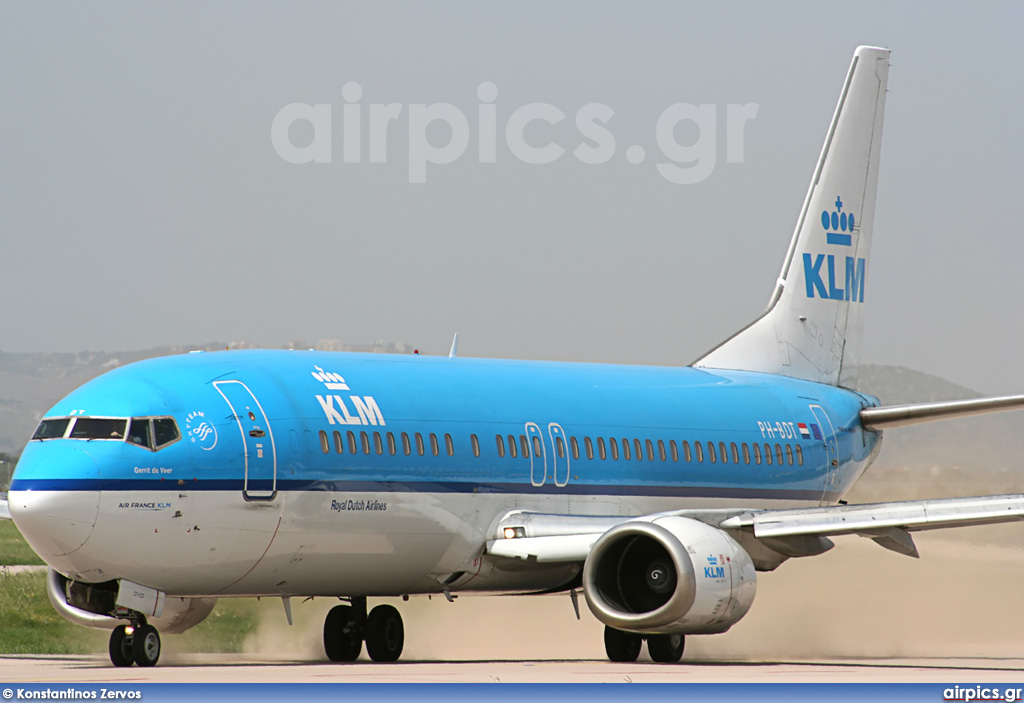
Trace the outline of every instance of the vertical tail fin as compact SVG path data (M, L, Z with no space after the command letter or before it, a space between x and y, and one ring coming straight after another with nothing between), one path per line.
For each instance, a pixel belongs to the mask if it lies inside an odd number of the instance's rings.
M861 46L856 51L808 191L778 281L765 314L696 361L693 366L767 372L834 385L855 387L857 379L867 270L875 206L882 127L890 51L885 49Z

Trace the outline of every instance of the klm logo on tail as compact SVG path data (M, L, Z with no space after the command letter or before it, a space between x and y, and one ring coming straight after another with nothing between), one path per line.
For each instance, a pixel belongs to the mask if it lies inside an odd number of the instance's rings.
M807 298L819 297L824 299L839 300L863 303L865 283L865 258L830 254L817 254L803 253L803 260ZM834 212L822 211L821 222L826 234L826 240L829 245L851 247L855 221L854 213L842 212L843 204L841 198L837 195Z

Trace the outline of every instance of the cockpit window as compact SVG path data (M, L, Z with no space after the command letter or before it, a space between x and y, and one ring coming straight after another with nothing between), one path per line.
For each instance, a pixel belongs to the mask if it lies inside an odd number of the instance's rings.
M158 418L153 420L154 433L155 437L155 445L157 449L180 439L180 433L174 418Z
M70 439L85 440L105 440L122 441L154 451L180 440L181 436L180 431L175 420L170 417L103 418L79 416L68 418L48 418L43 420L33 435L32 440L42 440L62 438L66 436Z
M42 440L59 438L63 437L71 418L58 418L56 419L44 419L38 427L32 437L33 440Z
M102 418L76 417L69 438L95 440L101 439L114 440L124 440L127 420L122 418Z
M131 418L127 440L128 442L154 451L162 448L180 439L180 432L174 419L167 417L161 418Z
M130 443L138 445L147 448L152 448L150 425L150 420L146 418L132 418L130 423L127 440Z

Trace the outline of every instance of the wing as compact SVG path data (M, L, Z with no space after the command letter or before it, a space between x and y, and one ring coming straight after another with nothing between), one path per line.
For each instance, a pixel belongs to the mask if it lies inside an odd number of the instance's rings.
M910 533L917 531L1000 523L1024 520L1024 494L975 497L832 506L813 508L748 512L728 518L719 523L719 528L751 530L756 538L779 538L803 536L827 537L854 534L869 537L885 548L910 556L919 556Z
M554 515L515 511L507 514L498 522L494 538L486 543L486 552L491 555L533 562L584 562L598 539L612 527L633 520L649 521L664 516L686 517L720 528L728 533L748 532L757 540L767 539L775 542L803 538L822 538L854 534L870 538L884 548L913 557L919 556L910 533L918 531L1002 523L1024 520L1024 494L961 498L908 501L779 510L749 511L723 510L679 511L632 517L591 517Z

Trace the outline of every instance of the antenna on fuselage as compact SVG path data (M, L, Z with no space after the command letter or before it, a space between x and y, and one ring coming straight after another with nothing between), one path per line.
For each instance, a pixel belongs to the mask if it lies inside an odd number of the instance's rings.
M449 358L457 358L458 336L457 331L454 335L449 354Z

